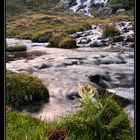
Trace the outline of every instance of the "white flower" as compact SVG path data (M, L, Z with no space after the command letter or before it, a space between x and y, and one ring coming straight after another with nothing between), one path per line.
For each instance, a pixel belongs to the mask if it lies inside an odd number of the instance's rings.
M96 88L91 86L92 85L87 84L87 85L78 84L78 91L79 95L83 98L87 97L92 98L94 96L97 91L97 89Z

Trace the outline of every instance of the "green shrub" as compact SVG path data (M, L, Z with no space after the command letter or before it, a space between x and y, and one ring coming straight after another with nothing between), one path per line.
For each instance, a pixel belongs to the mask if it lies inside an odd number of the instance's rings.
M135 4L135 1L133 0L110 0L109 3L110 7L113 8L114 12L115 11L119 9L124 8L128 10L134 8Z
M54 33L49 41L50 45L50 47L63 48L76 48L76 42L73 37L68 36L68 34L61 32L57 32L59 33Z
M6 49L7 52L15 52L26 51L27 49L28 48L24 45L14 45L12 46L7 46Z
M21 106L29 104L35 101L48 101L49 95L47 88L42 84L41 80L28 74L22 74L9 71L7 71L6 74L6 105L10 106L16 109L20 109Z
M60 33L56 34L58 33L53 33L52 37L50 38L49 42L52 47L60 47L58 45L60 41L61 40L67 35L63 33Z
M118 31L113 25L106 25L103 29L103 35L102 33L103 37L108 38L106 37L111 37L115 36L120 35L119 29Z
M75 48L76 44L76 42L73 38L67 37L65 37L59 44L60 48Z

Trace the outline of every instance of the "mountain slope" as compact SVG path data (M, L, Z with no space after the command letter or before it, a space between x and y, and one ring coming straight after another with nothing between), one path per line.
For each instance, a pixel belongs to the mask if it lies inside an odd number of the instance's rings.
M31 11L48 11L49 9L53 9L60 0L7 0L6 3L6 13L7 17L12 16L13 16L17 15L22 14L30 10Z
M81 31L86 30L90 28L92 24L104 22L112 22L116 20L117 19L118 20L133 19L132 16L126 15L119 16L114 18L113 16L109 18L99 19L101 18L91 18L82 14L79 14L82 8L84 11L84 7L75 11L73 10L76 5L77 9L81 4L82 6L86 4L85 8L87 13L89 9L93 6L95 6L92 2L96 3L99 7L100 4L98 5L95 0L84 0L80 1L79 0L80 4L77 4L78 0L24 0L26 1L20 0L7 0L6 3L6 34L7 37L13 37L20 38L29 39L37 41L41 38L45 36L45 38L49 38L51 34L55 31L60 29L67 33L73 33L77 31Z

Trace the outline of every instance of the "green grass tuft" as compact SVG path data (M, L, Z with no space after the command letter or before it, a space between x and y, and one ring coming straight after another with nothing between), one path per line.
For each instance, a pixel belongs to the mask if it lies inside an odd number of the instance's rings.
M108 37L114 37L115 36L120 35L119 29L118 31L113 25L106 25L103 30L103 37L107 38Z
M28 48L24 45L14 45L12 46L6 46L6 51L9 52L15 52L26 51L27 49Z
M73 37L67 36L69 35L63 32L59 31L59 32L53 34L49 41L50 45L50 47L63 48L76 48L76 42Z

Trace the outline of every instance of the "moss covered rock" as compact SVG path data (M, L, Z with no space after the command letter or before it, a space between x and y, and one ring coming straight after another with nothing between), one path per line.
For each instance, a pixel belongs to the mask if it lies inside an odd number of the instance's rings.
M27 49L28 48L24 45L14 45L12 46L6 46L6 51L9 52L15 52L26 51Z
M42 84L41 80L28 74L14 73L16 72L7 71L6 74L6 105L11 106L16 109L20 109L21 106L24 106L29 104L35 101L48 101L49 97L49 93L46 87Z

